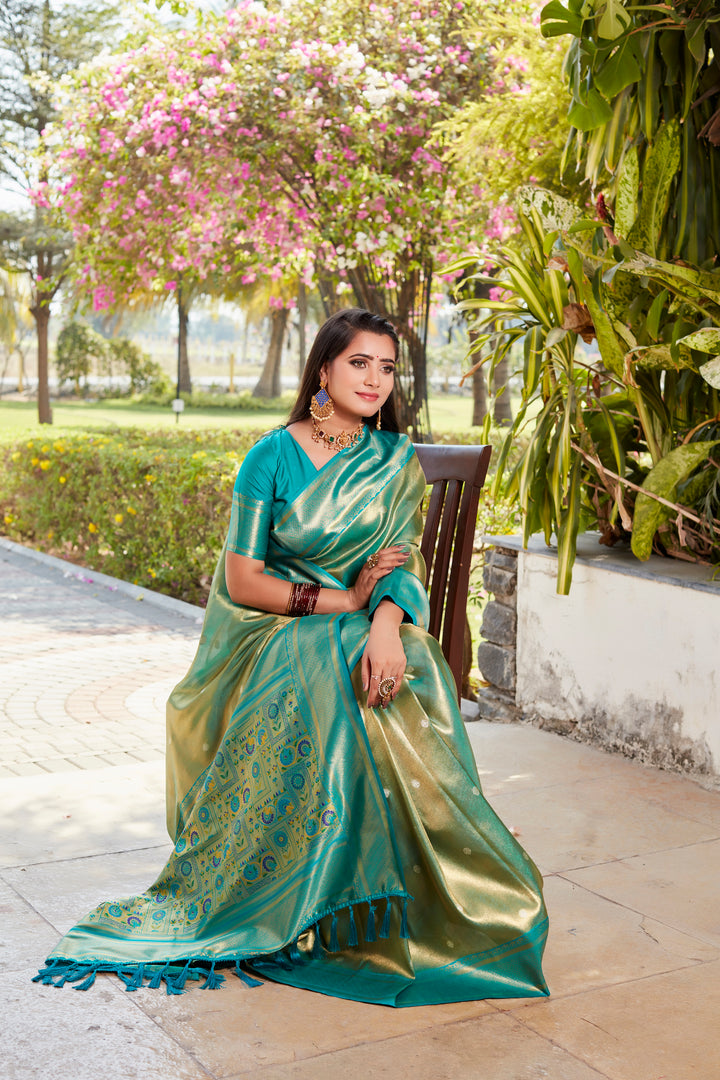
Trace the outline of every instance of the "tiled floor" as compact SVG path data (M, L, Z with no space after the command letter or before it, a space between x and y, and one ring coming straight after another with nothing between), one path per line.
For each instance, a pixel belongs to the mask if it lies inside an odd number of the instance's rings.
M164 826L162 705L169 686L182 674L193 652L198 627L181 615L143 605L3 549L0 553L0 726L4 734L0 780L0 1077L5 1080L191 1080L250 1077L271 1080L719 1080L720 1068L717 1031L720 1008L720 796L682 778L661 773L531 728L471 723L469 730L487 796L545 872L551 927L545 969L553 996L546 1000L479 1002L399 1010L344 1001L273 984L252 991L231 977L222 990L171 997L147 988L128 995L117 981L102 976L88 994L34 985L29 980L58 936L99 900L144 889L162 865L169 846Z

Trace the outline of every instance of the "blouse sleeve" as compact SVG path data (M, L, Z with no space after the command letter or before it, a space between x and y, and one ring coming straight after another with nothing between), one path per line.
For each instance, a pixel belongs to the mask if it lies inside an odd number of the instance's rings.
M424 584L425 576L425 565L420 550L420 545L423 527L422 502L426 486L425 476L414 454L406 469L407 479L401 503L395 510L396 526L391 537L384 546L400 543L408 549L409 557L404 567L397 567L377 582L372 592L369 604L369 614L371 619L381 600L389 599L404 611L404 621L426 629L429 623L429 603Z
M248 453L242 463L234 484L227 550L252 559L265 560L272 521L272 511L275 487L275 477L278 461L278 450L276 433L272 432L260 440Z

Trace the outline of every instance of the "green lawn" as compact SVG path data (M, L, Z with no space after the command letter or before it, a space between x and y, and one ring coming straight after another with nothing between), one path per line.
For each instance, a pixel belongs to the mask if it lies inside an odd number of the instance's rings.
M54 429L121 426L134 426L154 429L176 426L176 418L169 407L130 404L126 399L112 399L96 402L66 399L52 404ZM179 427L190 429L214 428L218 427L267 430L283 422L286 416L284 412L257 410L245 411L227 408L186 408L178 423ZM472 398L456 395L438 395L430 398L431 424L439 431L465 430L469 427L472 415ZM0 400L0 438L10 438L37 429L37 408L34 402Z

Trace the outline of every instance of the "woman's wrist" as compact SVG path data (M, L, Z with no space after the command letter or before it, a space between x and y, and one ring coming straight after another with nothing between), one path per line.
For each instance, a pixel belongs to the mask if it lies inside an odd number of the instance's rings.
M373 614L373 623L377 622L382 625L397 628L402 624L405 612L401 608L391 600L384 598L378 605Z

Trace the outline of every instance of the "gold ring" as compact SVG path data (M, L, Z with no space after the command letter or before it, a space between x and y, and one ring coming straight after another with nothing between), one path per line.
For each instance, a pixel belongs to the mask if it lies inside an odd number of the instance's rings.
M376 552L370 555L367 559L366 564L369 569L373 569L377 564L379 560L379 554Z
M385 677L379 684L378 690L379 696L383 699L387 699L391 696L396 685L397 680L392 677Z

